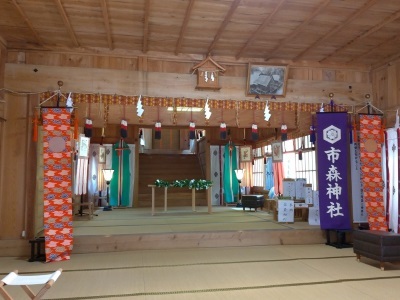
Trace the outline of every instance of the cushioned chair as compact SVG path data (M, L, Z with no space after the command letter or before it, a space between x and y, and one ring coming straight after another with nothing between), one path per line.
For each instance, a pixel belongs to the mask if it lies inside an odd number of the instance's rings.
M21 286L23 290L27 293L30 299L40 299L52 286L56 281L61 274L62 270L63 269L59 269L51 274L37 275L18 275L18 271L16 270L10 273L0 281L0 293L6 300L10 300L14 299L11 296L4 288L7 285L17 285ZM43 285L43 286L36 295L27 285L39 285Z
M261 209L263 208L264 204L264 196L262 195L243 195L241 200L243 209L244 211L246 207L251 208L249 209L254 208L256 212L258 207Z
M384 270L384 262L400 262L400 234L395 233L391 232L368 230L354 230L353 233L353 250L357 257L357 259L359 262L362 256L375 260L379 261L381 270Z

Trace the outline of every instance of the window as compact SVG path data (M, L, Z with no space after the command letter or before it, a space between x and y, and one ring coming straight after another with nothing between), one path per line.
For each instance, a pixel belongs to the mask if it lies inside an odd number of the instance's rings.
M284 177L296 179L301 178L305 178L308 184L312 184L313 190L317 189L316 182L316 154L309 136L305 136L293 140L283 141L283 161ZM265 147L256 149L253 170L253 186L262 186L267 190L266 184L271 181L271 178L267 178L266 166L264 164L264 154L260 152L263 150L268 157L272 150L270 145ZM302 149L302 160L299 159L299 149Z
M308 184L312 184L312 188L315 190L317 188L316 183L316 163L315 150L310 140L310 136L305 136L292 140L284 142L284 153L283 157L284 169L284 177L296 179L301 178L305 178ZM302 160L299 159L299 149L302 149Z
M253 186L262 187L264 187L264 155L262 152L262 148L257 148L253 150L253 162L254 160L253 169Z

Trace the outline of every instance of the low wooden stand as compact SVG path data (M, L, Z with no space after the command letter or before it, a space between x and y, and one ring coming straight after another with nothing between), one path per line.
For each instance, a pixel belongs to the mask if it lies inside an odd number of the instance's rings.
M81 207L80 210L82 210L78 214L83 216L83 207L87 207L89 211L88 213L89 219L92 219L94 214L94 206L93 202L79 202L77 203L73 203L73 207Z
M44 248L45 238L43 237L39 237L32 240L29 240L29 241L31 248L31 256L29 260L28 259L29 262L40 261L45 261L45 253ZM43 248L43 253L42 251Z
M326 244L327 245L335 247L339 249L344 248L348 248L353 247L353 245L349 243L347 243L346 238L346 233L350 233L353 231L351 230L327 229L326 232L327 241ZM335 233L336 235L336 242L331 242L331 232Z

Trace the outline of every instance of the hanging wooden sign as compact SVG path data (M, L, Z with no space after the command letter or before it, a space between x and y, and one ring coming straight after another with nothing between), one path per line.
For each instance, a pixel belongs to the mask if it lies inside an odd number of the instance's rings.
M225 68L224 68L216 62L209 56L205 60L193 67L193 71L197 71L197 84L196 89L201 89L218 90L222 87L219 86L219 74L225 72Z

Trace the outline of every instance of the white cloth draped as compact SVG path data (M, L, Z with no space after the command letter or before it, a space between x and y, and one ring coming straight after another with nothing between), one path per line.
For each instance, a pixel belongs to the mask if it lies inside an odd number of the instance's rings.
M223 156L221 152L220 146L210 146L211 174L212 187L211 188L211 201L212 205L220 205L221 203L221 195L222 197L221 188L221 180L223 172ZM222 160L220 164L220 159Z
M90 155L89 162L89 172L88 189L88 193L89 201L95 200L99 194L99 190L104 197L106 194L106 186L102 172L103 169L112 169L112 145L108 144L102 145L105 149L106 158L105 163L99 163L99 152L100 144L91 144L89 154ZM133 144L128 145L131 152L130 162L129 169L130 167L131 178L134 178L135 164L135 145ZM133 197L134 189L133 180L130 186L129 197L129 207L133 207Z
M386 209L388 213L389 217L388 223L388 227L397 233L398 231L398 142L397 129L393 128L386 129L387 139L385 145L387 147L386 168L386 178L388 192L385 190L385 195L389 198L384 202L388 204L388 206Z
M360 148L359 143L350 144L350 158L351 174L352 196L353 218L353 222L358 223L368 223L368 215L366 209L365 202L363 198L364 195L362 191L361 172L360 152Z

